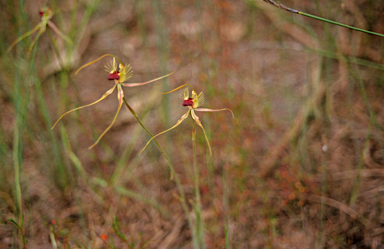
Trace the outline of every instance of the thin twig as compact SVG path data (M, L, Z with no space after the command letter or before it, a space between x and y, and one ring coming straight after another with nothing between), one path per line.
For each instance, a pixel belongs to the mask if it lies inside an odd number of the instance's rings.
M279 2L277 4L275 1L271 0L262 0L269 3L277 7L285 10L296 14L300 14L300 12L296 10L289 8Z
M301 15L315 19L326 22L343 27L358 31L366 33L373 35L384 37L384 35L379 33L374 32L363 29L362 29L347 25L334 21L320 17L303 12L293 9L290 8L284 5L279 2L276 2L272 0L262 0L281 9L283 9L289 12Z

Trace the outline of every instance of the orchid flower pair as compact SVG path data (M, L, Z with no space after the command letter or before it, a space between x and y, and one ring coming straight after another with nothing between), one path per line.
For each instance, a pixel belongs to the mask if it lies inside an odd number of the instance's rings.
M226 110L231 112L233 119L234 115L230 109L226 108L221 109L217 109L199 108L199 106L203 104L205 99L204 98L204 94L201 92L198 96L194 89L188 84L179 87L171 91L163 94L167 94L175 91L188 85L193 89L190 98L188 88L184 88L182 96L183 100L182 106L188 106L188 111L180 118L174 126L152 137L147 143L140 153L141 154L144 150L154 138L173 129L179 125L191 114L192 119L202 128L205 137L209 150L211 157L212 153L211 147L204 128L199 118L195 112L213 112L224 111Z
M38 24L31 30L17 38L9 47L6 52L7 53L19 42L23 40L25 38L31 35L37 31L39 30L38 34L37 35L31 44L29 48L29 52L31 52L33 46L36 42L41 34L43 34L46 30L46 25L50 28L63 39L70 43L72 43L72 41L57 28L55 24L51 21L50 20L53 16L53 12L49 7L45 6L40 10L39 15L41 16L41 20L39 24Z
M98 61L103 58L108 56L113 57L113 61L105 66L107 72L109 73L108 80L114 81L114 86L105 93L101 98L94 102L90 104L79 107L71 110L63 114L55 123L52 128L53 129L60 120L67 114L80 109L91 106L100 102L108 96L117 88L117 96L119 104L117 112L111 124L107 128L99 137L93 145L89 147L89 149L93 148L101 139L113 125L123 104L124 93L122 87L122 86L131 87L139 86L147 84L167 77L173 73L173 72L164 76L145 82L141 83L131 83L127 84L126 81L132 77L133 73L130 64L123 64L118 58L110 54L106 54L91 62L86 64L77 70L76 75L79 71L88 66ZM117 66L116 59L120 62Z

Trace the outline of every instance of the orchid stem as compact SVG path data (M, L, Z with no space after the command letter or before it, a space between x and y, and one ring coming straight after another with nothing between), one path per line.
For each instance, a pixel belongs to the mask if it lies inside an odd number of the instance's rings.
M203 225L201 207L201 198L199 190L199 170L197 166L196 149L196 136L195 121L193 120L192 119L193 123L192 136L193 156L194 178L195 191L196 199L195 213L196 215L196 234L197 244L199 248L204 248L204 240Z
M196 135L195 122L193 119L192 139L193 151L193 158L194 176L195 191L197 202L200 206L201 200L201 199L199 191L199 171L197 166L196 151L196 138L195 140Z
M179 189L181 197L180 199L185 212L186 212L187 217L190 228L192 229L192 221L188 208L186 201L185 194L182 187L181 183L175 171L173 166L168 157L160 145L154 137L152 133L147 129L141 121L139 117L136 113L131 107L123 96L123 100L125 104L129 110L137 120L144 130L149 134L156 144L166 160L169 167L176 183Z

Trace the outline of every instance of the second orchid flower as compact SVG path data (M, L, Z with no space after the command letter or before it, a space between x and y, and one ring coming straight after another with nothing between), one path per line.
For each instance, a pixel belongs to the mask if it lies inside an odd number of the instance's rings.
M212 151L204 128L199 118L196 114L195 112L213 112L224 111L226 110L231 112L232 116L233 119L234 117L233 113L229 108L217 109L199 108L199 106L203 104L204 100L204 94L201 92L198 96L194 89L192 92L191 97L189 96L189 92L187 88L184 88L183 93L183 106L187 106L189 108L188 112L183 115L177 122L174 126L152 137L147 143L140 153L142 153L144 150L154 138L175 128L176 127L191 114L192 119L202 128L205 137L210 153L210 155L212 155ZM165 94L170 93L175 91L187 85L183 85L169 92L163 94Z

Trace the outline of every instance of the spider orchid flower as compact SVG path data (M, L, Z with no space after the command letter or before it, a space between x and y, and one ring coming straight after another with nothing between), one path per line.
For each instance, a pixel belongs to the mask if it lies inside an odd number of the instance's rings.
M108 80L114 81L114 86L105 93L101 98L94 102L90 104L79 107L71 110L63 114L56 122L51 129L53 129L60 120L67 114L80 109L94 105L102 101L108 96L117 88L117 96L119 104L117 112L111 124L107 128L99 137L93 145L89 147L89 149L93 148L113 125L123 104L124 93L123 92L122 86L129 87L133 87L148 84L161 79L167 77L173 73L173 72L164 76L146 82L140 83L124 83L133 76L133 72L129 64L124 64L116 57L110 54L106 54L91 62L84 65L77 71L75 75L82 69L94 63L107 56L114 57L111 63L105 66L107 72L109 73ZM116 62L116 58L120 62L118 66Z
M174 126L152 137L147 143L140 153L141 154L144 150L154 138L173 129L182 123L183 119L184 120L191 114L192 119L202 128L205 137L209 150L211 157L212 153L209 141L206 134L205 130L199 118L196 114L195 112L213 112L224 111L226 110L231 112L232 116L232 118L234 118L234 114L233 113L230 109L226 108L220 109L216 109L200 108L198 107L204 103L204 94L201 92L198 96L197 94L193 88L191 87L193 89L190 97L189 93L188 88L184 88L182 96L183 100L183 101L182 105L188 107L188 111L180 118ZM179 89L189 84L186 84L164 94L170 93Z
M39 30L38 34L35 38L31 44L29 48L29 52L31 51L33 46L36 42L42 33L43 34L46 30L46 25L50 28L63 39L70 43L72 43L72 41L57 28L55 24L51 21L50 20L53 16L53 11L48 7L46 6L41 8L39 15L41 16L41 20L39 24L38 24L31 30L17 38L9 47L6 52L7 53L18 43L27 37Z

